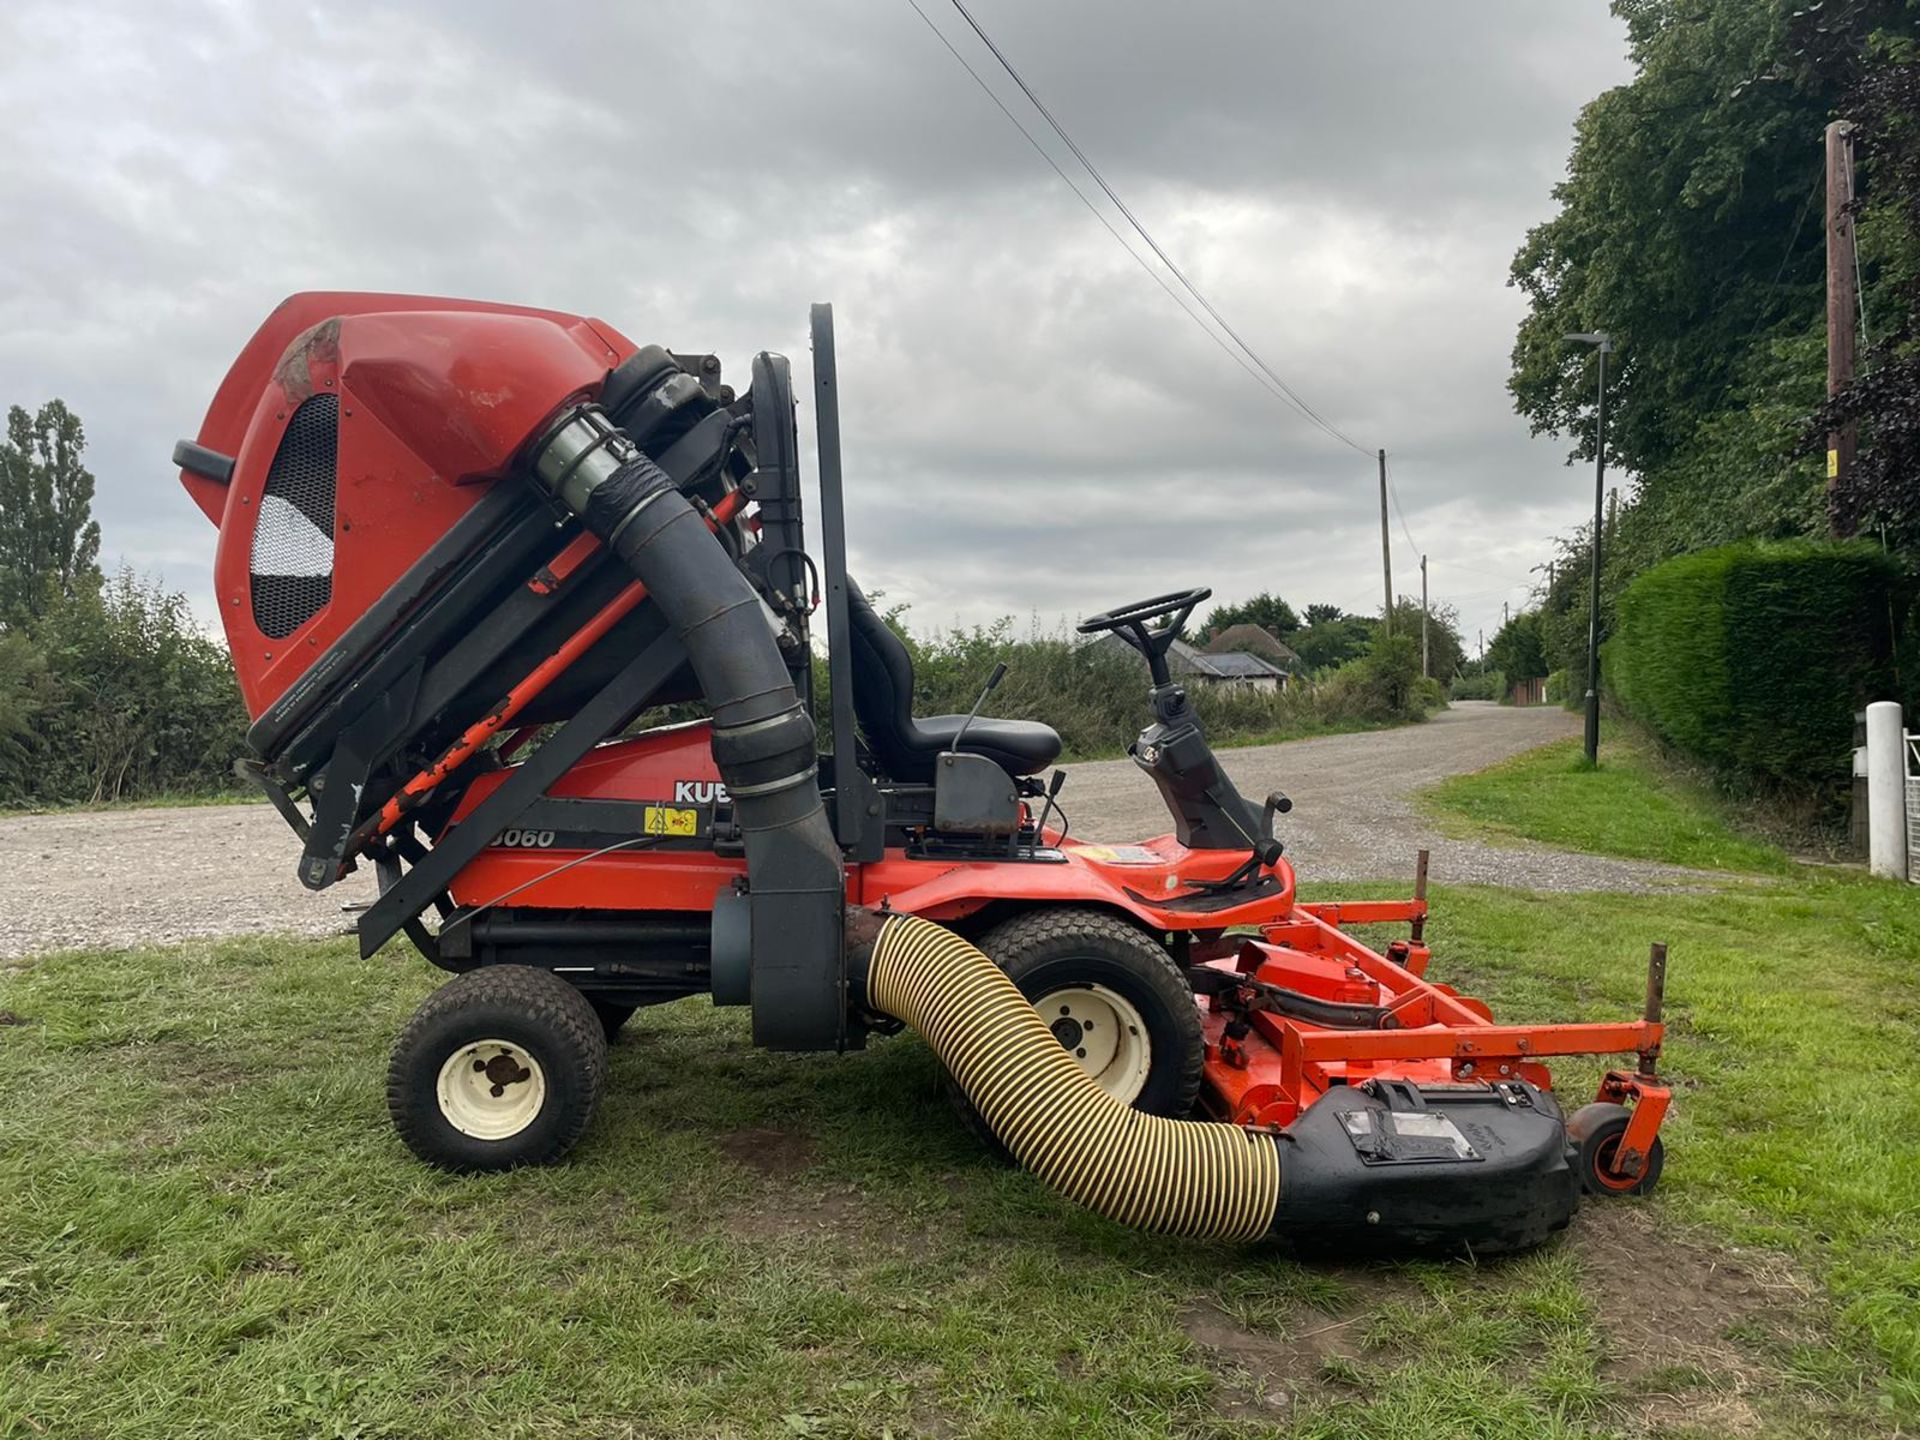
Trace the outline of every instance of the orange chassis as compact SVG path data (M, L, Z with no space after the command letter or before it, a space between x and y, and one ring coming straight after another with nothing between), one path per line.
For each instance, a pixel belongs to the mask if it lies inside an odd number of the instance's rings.
M1218 1119L1265 1130L1284 1127L1333 1087L1394 1079L1432 1090L1523 1082L1550 1091L1550 1057L1631 1054L1636 1068L1607 1071L1596 1099L1631 1106L1631 1119L1596 1181L1627 1192L1640 1177L1671 1100L1656 1071L1663 1035L1664 946L1652 947L1644 1016L1631 1022L1497 1025L1485 1003L1428 978L1426 852L1420 852L1414 897L1402 901L1299 901L1291 863L1279 858L1245 890L1207 898L1206 889L1245 859L1239 852L1189 850L1168 835L1129 845L1084 844L1050 828L1042 838L1059 859L1052 864L936 859L890 848L881 860L847 865L848 902L970 929L1017 909L1063 904L1109 908L1173 939L1175 957L1195 975L1202 966L1223 976L1211 995L1196 997L1205 1012L1204 1106ZM481 905L505 893L526 910L622 909L644 894L648 909L709 914L718 892L745 875L745 862L698 849L584 856L556 870L554 852L529 852L495 844L468 866L451 886L461 905ZM552 788L555 796L670 802L677 778L691 777L719 791L704 721L603 744ZM1409 934L1376 951L1345 927L1406 924ZM504 775L477 779L457 813L471 811Z

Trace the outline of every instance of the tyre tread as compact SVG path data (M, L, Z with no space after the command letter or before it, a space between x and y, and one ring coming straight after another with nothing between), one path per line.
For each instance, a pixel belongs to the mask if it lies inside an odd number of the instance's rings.
M1131 954L1139 963L1140 977L1157 990L1171 1013L1180 1014L1180 1005L1194 1010L1191 987L1166 950L1148 933L1118 914L1083 906L1048 906L1022 912L995 925L976 943L1018 986L1024 974L1051 960L1084 951L1090 938ZM1204 1069L1204 1044L1195 1043L1184 1053L1174 1083L1174 1097L1165 1114L1183 1115L1191 1110L1198 1096ZM955 1081L942 1072L942 1084L965 1126L993 1151L1005 1157L1008 1153ZM1200 1029L1197 1008L1193 1024L1196 1042Z
M446 1155L419 1123L417 1079L412 1072L417 1053L441 1022L466 1010L496 1007L528 1017L556 1033L564 1054L555 1058L577 1060L584 1080L585 1102L564 1109L561 1123L542 1152L518 1157L513 1164L541 1164L557 1159L576 1144L594 1115L606 1080L608 1052L604 1028L586 996L570 983L546 970L520 965L491 965L461 974L428 997L416 1010L394 1044L387 1076L386 1097L393 1124L411 1151L432 1163L459 1168L487 1168Z

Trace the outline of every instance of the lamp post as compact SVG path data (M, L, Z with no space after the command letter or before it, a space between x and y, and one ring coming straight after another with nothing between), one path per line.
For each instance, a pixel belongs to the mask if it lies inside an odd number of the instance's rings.
M1598 385L1595 450L1596 455L1594 521L1592 540L1587 688L1585 694L1585 755L1589 764L1597 764L1599 729L1599 672L1598 635L1600 620L1600 588L1601 582L1607 405L1606 382L1607 358L1613 348L1613 338L1606 332L1582 332L1563 336L1566 341L1595 347L1598 358Z

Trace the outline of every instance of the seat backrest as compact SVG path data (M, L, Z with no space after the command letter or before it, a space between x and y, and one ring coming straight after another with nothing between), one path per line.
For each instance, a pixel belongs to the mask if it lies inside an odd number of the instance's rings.
M912 714L914 676L910 652L850 577L847 581L851 638L853 643L853 694L857 716L871 748L889 773L897 773L915 760L917 731Z

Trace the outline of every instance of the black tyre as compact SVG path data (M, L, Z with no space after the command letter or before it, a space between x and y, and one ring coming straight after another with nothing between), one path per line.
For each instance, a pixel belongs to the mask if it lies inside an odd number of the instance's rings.
M1611 1173L1616 1154L1632 1115L1626 1107L1615 1103L1592 1103L1577 1110L1566 1126L1569 1139L1577 1148L1579 1173L1583 1188L1590 1195L1605 1197L1648 1194L1657 1186L1664 1164L1664 1145L1657 1136L1638 1177L1626 1177Z
M430 996L415 1013L395 1044L388 1073L387 1100L394 1126L409 1149L426 1162L453 1171L491 1171L556 1161L577 1142L590 1120L606 1080L606 1041L600 1021L584 994L552 973L529 966L488 966L457 977Z
M1190 1113L1199 1092L1204 1054L1203 1024L1190 987L1166 950L1153 937L1114 914L1085 908L1061 907L1028 911L997 926L980 940L980 948L1015 982L1066 1047L1111 1095L1146 1113L1174 1117ZM958 1085L947 1075L943 1085L964 1122L1000 1154L1007 1153Z
M602 1028L605 1039L610 1046L615 1042L624 1026L638 1008L634 1005L617 1002L593 995L586 995L587 999Z

